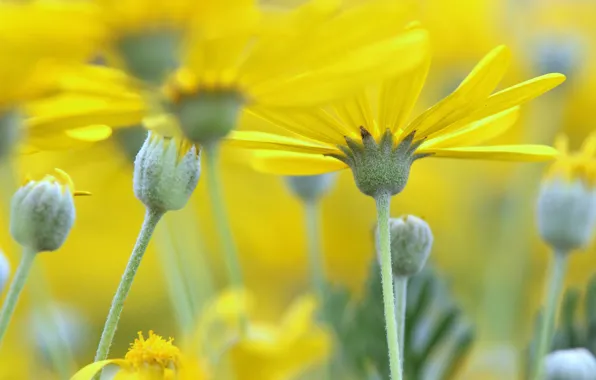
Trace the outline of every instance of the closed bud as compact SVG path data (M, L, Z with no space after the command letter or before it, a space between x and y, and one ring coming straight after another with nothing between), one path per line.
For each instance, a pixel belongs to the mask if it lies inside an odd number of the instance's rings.
M285 177L287 185L293 193L304 201L312 201L316 200L325 194L335 182L336 174L334 173L328 173L328 174L297 176L289 176Z
M585 142L582 152L572 155L567 154L567 144L565 139L558 139L557 146L563 155L553 164L542 183L537 201L537 219L539 232L544 241L560 252L567 252L585 247L590 243L596 224L596 159L593 157L596 149L596 133Z
M8 282L10 275L10 265L8 260L2 251L0 251L0 295L2 294Z
M596 380L596 359L586 348L577 348L575 349L561 350L553 352L546 356L545 361L545 366L546 380Z
M165 137L150 131L135 160L133 184L136 197L144 203L147 208L163 212L180 209L185 206L197 185L200 175L200 148L184 139L173 137Z
M393 274L396 276L410 277L420 272L423 268L430 254L433 241L433 234L428 224L423 220L415 216L407 215L402 217L390 219L390 234L391 246L392 266ZM378 253L381 250L377 249Z
M74 185L68 174L55 168L55 174L46 176L39 181L29 181L14 194L11 204L10 230L13 237L19 244L36 252L57 250L63 245L74 223L75 217L75 210L73 196L82 195L88 195L88 193L74 191Z

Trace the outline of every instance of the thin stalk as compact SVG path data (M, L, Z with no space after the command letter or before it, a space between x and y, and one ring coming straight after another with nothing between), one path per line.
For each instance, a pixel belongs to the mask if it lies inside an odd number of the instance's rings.
M554 331L555 316L560 297L564 283L564 280L567 267L567 253L559 251L555 251L546 291L546 303L541 324L537 347L533 360L532 380L542 380L544 369L543 360L547 353L552 342Z
M153 233L158 222L165 213L162 211L147 209L142 227L116 293L113 299L96 354L95 361L99 361L107 359L109 352L118 324L119 320L124 304L132 285L135 276Z
M321 241L319 225L319 204L317 200L309 200L304 202L307 244L308 246L308 257L309 271L311 278L311 284L314 290L317 294L319 298L319 302L324 302L326 293L325 290L325 266L320 247L321 245Z
M52 367L56 372L59 379L64 380L68 380L72 376L75 363L70 345L61 334L61 330L58 325L56 309L52 304L52 297L47 279L44 272L40 266L34 266L31 271L31 276L29 283L28 290L37 313L43 321L43 327L50 338L47 340L50 345L47 350Z
M395 309L392 268L392 263L390 247L390 232L389 225L390 203L391 195L387 193L381 193L375 197L377 212L377 218L379 233L379 242L381 254L381 269L382 289L384 305L384 311L386 326L387 342L389 350L389 355L391 379L396 380L402 380L402 367L397 325L395 315Z
M402 364L404 359L405 343L405 322L407 299L407 293L408 277L402 276L394 276L394 288L396 304L396 308L395 310L397 325L399 341L399 346L401 349L401 356Z
M306 235L308 256L309 273L311 277L311 285L314 291L317 295L320 307L323 312L321 313L324 323L328 323L324 308L324 304L326 297L326 286L325 265L321 250L321 241L319 213L319 201L314 199L304 201ZM330 362L326 362L325 368L321 368L320 375L322 379L330 379L332 375Z
M30 249L24 249L21 260L9 289L7 295L0 312L0 345L6 332L12 316L18 302L19 297L23 289L35 259L37 252Z
M179 256L173 241L172 233L169 225L171 221L166 217L160 228L157 231L157 240L159 244L158 254L168 288L170 302L171 302L178 325L184 337L189 333L193 322L194 316L193 310L191 304L188 290L184 281L185 279L179 263Z
M211 201L220 241L223 247L226 265L228 272L229 280L233 288L240 289L244 287L242 273L237 250L234 241L229 225L225 208L218 166L218 143L214 142L204 146L207 168L207 172L209 177L207 183L208 190ZM247 315L241 314L239 318L241 333L246 332L248 325Z

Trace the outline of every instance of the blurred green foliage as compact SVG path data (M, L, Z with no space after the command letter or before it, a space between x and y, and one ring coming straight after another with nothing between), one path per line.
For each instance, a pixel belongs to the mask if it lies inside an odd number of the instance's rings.
M418 275L410 279L408 286L408 300L407 304L404 351L405 360L404 377L411 380L426 379L440 380L455 378L471 348L474 338L473 328L466 322L462 311L449 293L442 278L434 269L427 268ZM337 349L332 371L339 378L349 378L347 373L356 373L358 379L389 379L388 352L386 340L380 273L380 269L376 261L371 266L365 290L358 300L342 287L330 287L328 291L328 299L325 303L324 316L335 332Z

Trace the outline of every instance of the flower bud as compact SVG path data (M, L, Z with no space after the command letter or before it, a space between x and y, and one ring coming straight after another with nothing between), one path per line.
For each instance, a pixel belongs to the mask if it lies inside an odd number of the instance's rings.
M550 168L540 188L537 205L537 219L539 232L542 238L555 249L563 252L567 252L584 247L589 244L596 226L596 160L594 156L596 148L596 133L586 140L582 152L573 155L567 154L567 141L563 138L557 139L557 148L562 151L562 156Z
M197 185L200 175L200 149L186 140L175 137L165 137L150 131L135 160L133 183L135 196L144 203L147 208L162 211L177 210L184 207Z
M37 252L46 251L55 251L63 245L74 223L75 211L73 196L82 195L88 195L88 193L74 191L74 185L68 174L61 170L55 169L55 175L47 175L40 181L29 181L14 194L11 204L11 211L10 230L13 237L20 245L27 247Z
M546 380L596 380L596 359L586 348L577 348L575 349L561 350L553 352L546 356L545 361L545 366Z
M0 251L0 295L2 294L4 289L8 282L10 275L10 265L8 260L2 251Z
M336 173L328 173L328 174L297 176L286 176L285 178L288 186L293 193L304 201L312 201L316 200L325 194L331 187L334 183L336 178Z
M392 268L394 276L401 276L410 277L420 272L423 268L430 254L433 241L433 234L428 224L423 220L415 216L409 215L398 218L394 218L390 219L390 233L392 264ZM378 246L378 228L377 230L377 248ZM381 252L378 248L376 252Z
M573 78L575 73L577 73L580 65L585 59L583 52L586 52L585 42L578 35L570 34L555 34L551 33L540 37L535 43L535 61L539 72L544 73L557 72L565 74L569 78Z
M540 189L537 211L538 227L541 237L554 248L563 252L567 252L587 246L591 239L593 232L596 227L596 193L580 181L568 183L561 180L554 180L543 183Z

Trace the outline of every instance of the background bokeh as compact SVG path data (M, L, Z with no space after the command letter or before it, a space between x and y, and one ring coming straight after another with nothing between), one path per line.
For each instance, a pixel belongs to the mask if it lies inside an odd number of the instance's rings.
M509 361L528 343L535 312L540 303L548 258L547 248L538 240L534 220L534 199L544 164L488 163L431 159L415 163L407 189L392 204L393 217L406 213L422 216L431 226L436 238L431 260L443 275L479 332L474 352L467 364L467 378L487 378L478 371L492 372L498 378L512 378L517 370ZM565 85L524 107L521 121L501 140L551 144L557 132L567 133L575 149L594 128L593 113L596 103L596 61L596 2L583 0L421 0L412 2L415 15L431 32L434 60L420 106L420 110L451 91L478 60L494 46L507 43L513 50L513 63L503 86L547 72L562 72L569 77ZM90 362L108 309L143 218L143 208L132 193L132 159L129 151L143 134L128 133L82 150L28 155L17 158L17 177L30 174L36 177L57 166L69 172L79 189L91 191L94 196L76 200L77 220L69 240L59 252L41 254L39 275L47 278L49 290L58 302L71 308L87 326L88 335L76 355L81 364ZM225 197L248 288L255 293L258 318L275 321L294 298L308 291L302 206L288 191L282 178L253 172L241 152L225 150L223 165ZM361 291L373 254L372 230L375 218L374 201L359 194L348 171L340 173L335 186L322 203L322 229L327 273L332 282L346 285L355 292ZM139 330L153 329L163 335L176 335L158 250L168 244L158 233L144 260L126 305L113 354L120 357ZM224 287L224 270L203 181L185 210L171 214L160 229L169 228L179 234L183 249L190 250L206 275L197 280L217 289ZM31 333L28 298L18 306L16 322L10 330L0 362L3 369L10 362L11 373L0 373L1 380L28 378L27 371L34 371L39 360L23 331ZM567 284L582 287L596 270L596 250L594 246L571 258ZM11 194L3 194L0 245L15 268L20 253L8 235L6 199Z

